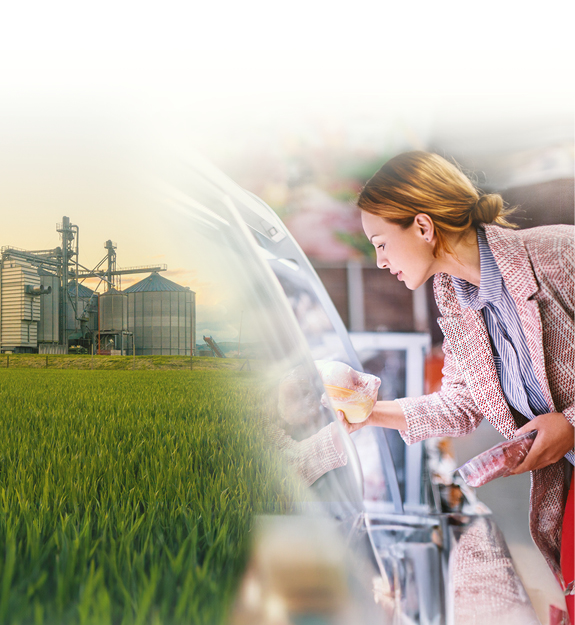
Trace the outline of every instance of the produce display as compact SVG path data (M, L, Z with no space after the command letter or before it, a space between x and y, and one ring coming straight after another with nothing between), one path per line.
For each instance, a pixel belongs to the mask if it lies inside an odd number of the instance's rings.
M497 445L473 458L458 469L459 472L467 484L473 487L479 487L497 478L508 476L526 458L538 432L534 430L516 438Z
M376 376L356 371L347 364L336 361L319 361L315 363L323 382L327 394L334 409L343 411L348 423L360 423L367 419L375 404L381 380Z
M45 625L173 625L183 623L214 625L228 623L227 614L248 557L251 533L256 514L283 512L290 485L276 473L275 458L260 433L257 411L263 391L254 372L222 371L96 371L0 368L0 395L2 399L0 451L0 542L2 546L0 622Z

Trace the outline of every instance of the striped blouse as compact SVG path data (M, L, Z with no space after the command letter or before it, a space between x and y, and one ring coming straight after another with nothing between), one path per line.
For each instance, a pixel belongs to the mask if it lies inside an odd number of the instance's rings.
M531 358L515 304L506 286L489 246L483 229L478 227L477 232L480 257L480 288L463 279L452 277L452 281L460 306L482 311L491 342L495 365L502 389L509 404L528 419L550 412L534 372ZM565 457L575 465L575 454L571 451Z

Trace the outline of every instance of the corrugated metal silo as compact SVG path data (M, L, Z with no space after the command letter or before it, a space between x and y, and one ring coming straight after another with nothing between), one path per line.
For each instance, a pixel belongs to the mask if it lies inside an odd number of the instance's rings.
M40 279L36 268L25 262L10 260L5 261L1 269L0 306L1 351L35 351L37 347L37 325L40 319L40 298L33 295L30 289L40 288Z
M39 298L40 304L40 319L38 325L38 343L53 343L57 344L59 340L59 289L60 281L58 276L39 270L40 284L44 289L51 288L51 292L43 295Z
M133 333L136 355L190 355L191 350L195 351L195 293L188 288L177 284L154 272L146 278L125 290L128 297L128 330Z
M115 289L111 289L100 296L99 301L100 327L100 332L108 334L120 334L128 330L127 317L127 295Z

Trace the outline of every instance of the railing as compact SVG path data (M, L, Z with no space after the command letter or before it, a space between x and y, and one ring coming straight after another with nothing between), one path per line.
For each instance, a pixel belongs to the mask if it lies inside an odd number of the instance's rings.
M118 275L136 273L167 271L167 264L160 264L162 265L150 266L139 266L127 267L113 270L110 272L105 269L94 271L86 271L78 272L78 277L80 278L105 276L109 273L112 275Z

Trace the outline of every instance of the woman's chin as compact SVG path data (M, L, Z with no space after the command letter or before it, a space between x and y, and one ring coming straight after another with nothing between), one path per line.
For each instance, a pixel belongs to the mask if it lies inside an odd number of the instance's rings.
M406 279L403 275L402 277L402 281L408 289L413 291L414 290L416 289L418 285L414 286L412 280L408 279Z
M416 290L426 282L426 280L417 280L415 281L407 279L402 280L407 288L412 291Z

